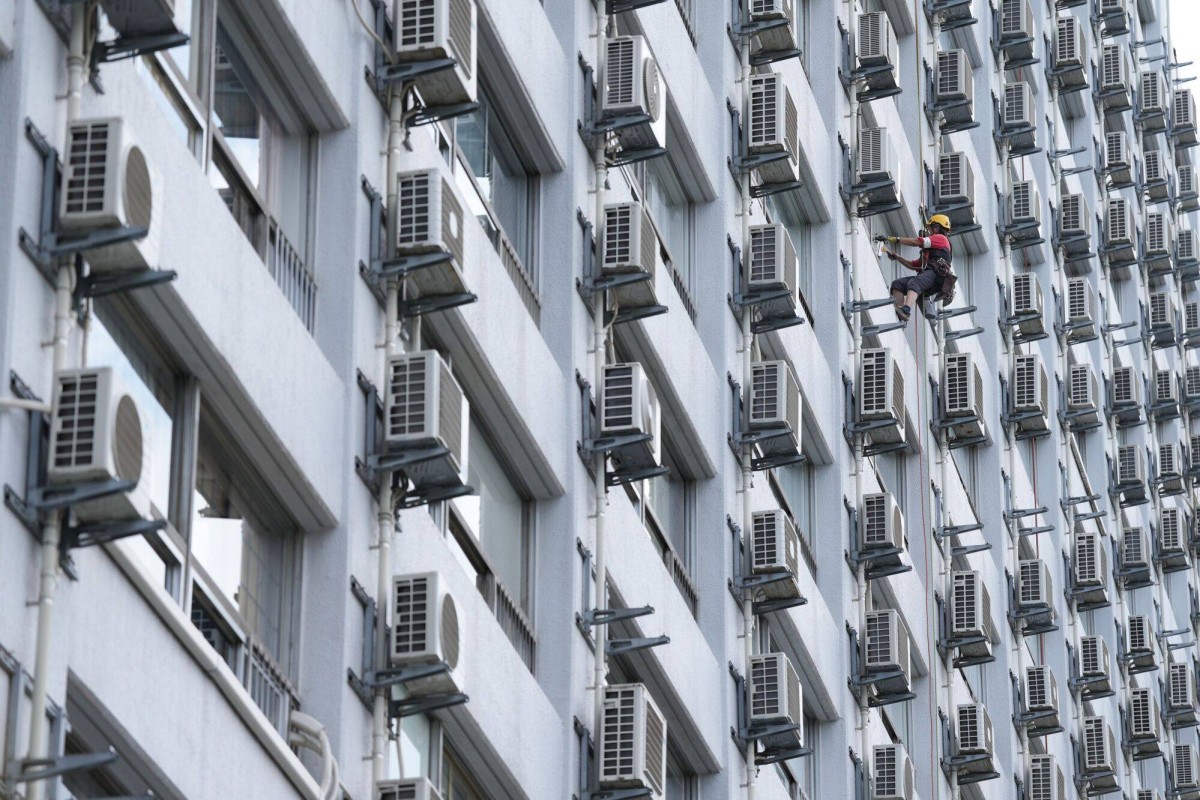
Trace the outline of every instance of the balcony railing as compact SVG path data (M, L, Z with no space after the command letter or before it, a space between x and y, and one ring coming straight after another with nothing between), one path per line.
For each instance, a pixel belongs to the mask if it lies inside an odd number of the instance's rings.
M517 602L513 599L504 586L493 576L488 576L487 582L490 586L490 592L484 591L485 598L490 602L500 626L531 673L534 671L534 661L536 653L536 638L532 624Z
M314 277L299 254L287 239L279 225L273 219L270 224L268 247L266 262L272 276L310 333L315 331L315 323L317 286Z

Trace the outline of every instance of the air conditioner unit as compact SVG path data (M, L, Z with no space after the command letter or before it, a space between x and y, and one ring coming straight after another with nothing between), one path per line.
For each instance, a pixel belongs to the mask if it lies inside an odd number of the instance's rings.
M1103 23L1105 36L1114 36L1122 34L1128 31L1129 0L1099 0L1099 14Z
M935 88L935 101L943 106L941 112L946 123L955 124L967 123L973 121L973 77L971 65L965 49L946 50L937 53Z
M1040 355L1034 353L1016 355L1012 385L1012 409L1015 415L1021 415L1016 424L1021 431L1030 433L1048 430L1048 380Z
M83 253L93 273L142 270L157 267L163 201L159 176L134 140L122 117L77 119L69 125L62 169L59 215L59 224L64 231L81 234L121 227L147 229L142 238L90 249Z
M388 780L379 782L375 795L375 800L441 800L441 796L437 789L428 778L414 778L416 779Z
M770 72L752 76L750 80L748 122L748 152L757 155L780 154L785 157L763 163L758 169L760 180L764 183L778 183L798 180L799 148L798 113L794 101L782 74Z
M1193 793L1200 788L1200 766L1197 761L1197 753L1195 745L1188 743L1178 743L1174 745L1173 771L1175 792L1177 796L1185 796L1178 793L1185 790Z
M1178 403L1176 377L1174 372L1169 369L1159 369L1154 372L1153 393L1153 405L1156 413L1174 413L1177 409Z
M1185 471L1180 444L1172 442L1164 442L1159 445L1158 452L1158 476L1161 486L1161 493L1173 494L1183 489L1182 480Z
M463 205L449 179L438 170L400 172L397 176L397 198L395 247L397 256L413 256L438 253L446 253L451 257L443 263L409 272L409 280L423 297L441 296L459 294L467 290L463 272L465 264L464 254L465 220Z
M1027 132L1027 137L1021 140L1021 144L1032 144L1034 138L1035 116L1035 107L1032 88L1028 82L1015 82L1004 85L1004 97L1002 121L1002 131L1006 134L1012 134L1021 131Z
M764 23L782 23L763 28L755 35L753 53L790 50L796 47L794 24L794 13L793 0L749 0L749 20L751 24Z
M937 180L937 192L936 203L938 207L967 205L974 207L974 173L965 153L956 153L943 153L939 158L939 166Z
M751 726L767 724L772 725L803 725L802 689L797 672L785 654L778 652L751 656L749 670L750 722ZM800 729L788 733L790 744L799 745L802 737Z
M1148 191L1153 192L1157 189L1163 191L1155 192L1161 196L1165 191L1170 169L1169 164L1163 152L1154 146L1143 150L1143 162L1144 180Z
M1027 795L1028 800L1067 800L1064 775L1053 754L1035 754L1030 756L1029 766L1026 773Z
M53 485L79 484L111 480L132 481L136 484L132 490L71 505L79 522L129 521L149 517L149 499L140 483L144 469L144 433L139 410L133 396L125 391L113 368L106 367L90 367L58 371L54 378L49 445L46 460L47 479Z
M1195 681L1193 677L1192 670L1187 662L1176 662L1168 664L1167 689L1166 695L1167 701L1167 709L1175 725L1189 725L1197 720L1197 707Z
M473 102L476 98L477 74L477 9L475 0L397 0L394 12L395 56L400 62L425 62L453 59L455 63L452 69L441 69L421 74L414 78L414 83L427 107Z
M959 646L960 655L967 658L985 657L991 653L990 643L991 609L990 596L985 583L977 571L965 570L956 570L952 573L951 618L952 636L957 639L968 638L985 640L972 642Z
M655 60L644 36L611 36L606 43L600 114L603 118L626 117L637 117L643 121L635 125L623 126L618 133L622 147L632 149L663 147L666 143L665 87Z
M639 308L656 304L655 277L659 243L647 209L639 202L625 202L606 205L599 245L601 274L614 275L642 272L649 274L651 278L621 287L615 291L615 301L621 308Z
M1047 731L1059 727L1059 708L1057 683L1051 667L1044 665L1026 666L1023 697L1024 715L1035 717L1029 723L1030 731Z
M1036 238L1039 234L1042 212L1040 194L1032 180L1013 182L1009 198L1008 211L1012 237L1017 240Z
M774 576L782 578L763 585L760 590L767 598L792 598L800 596L797 582L799 550L799 535L793 522L786 512L777 509L752 513L752 529L749 544L749 560L752 574L758 576Z
M603 369L603 382L600 393L600 432L602 436L650 434L649 441L640 441L616 447L609 452L616 469L643 469L658 466L661 416L657 395L642 365L632 362L605 365Z
M1185 371L1184 385L1185 399L1189 406L1193 406L1200 401L1200 366L1194 365L1188 365ZM1193 463L1200 464L1193 459Z
M1009 61L1032 58L1036 31L1032 3L1028 0L1001 0L1000 46L1006 50Z
M1172 133L1178 144L1193 144L1197 141L1196 124L1196 112L1194 99L1191 91L1187 89L1174 89L1172 99Z
M1190 437L1189 444L1189 472L1195 472L1200 466L1200 434L1195 434Z
M1197 185L1195 177L1195 167L1191 164L1180 164L1177 168L1178 196L1184 203L1184 210L1195 210L1197 197L1200 197L1200 189Z
M912 763L904 746L900 744L875 745L872 753L871 790L871 800L912 800L914 793L914 776Z
M1159 558L1167 567L1172 562L1186 566L1186 560L1188 543L1187 538L1187 520L1181 509L1171 506L1165 506L1159 509L1158 521Z
M469 414L468 401L447 364L436 351L431 350L392 356L388 360L385 405L384 443L387 449L395 451L437 447L445 450L441 456L420 460L405 468L405 474L415 486L453 485L461 482L466 473Z
M1115 772L1118 766L1118 759L1120 752L1117 748L1117 742L1111 727L1102 716L1088 716L1083 718L1083 765L1084 778L1105 773L1114 773L1105 778L1099 778L1093 784L1093 788L1099 788L1097 782L1107 785L1115 785Z
M1017 325L1018 330L1026 336L1037 336L1045 333L1044 314L1044 298L1041 285L1035 273L1027 272L1014 275L1012 292L1013 316L1022 319Z
M1146 473L1145 458L1141 444L1131 444L1129 445L1119 445L1117 449L1117 483L1127 497L1130 492L1137 493L1145 493Z
M862 548L867 551L892 548L905 548L905 534L903 513L890 492L864 493L861 520Z
M1115 255L1123 260L1129 260L1136 257L1134 249L1137 243L1137 229L1132 206L1125 197L1115 197L1109 201L1106 212L1107 222L1106 229L1106 245Z
M1143 615L1135 615L1128 618L1126 633L1126 640L1127 658L1133 671L1139 672L1151 670L1156 668L1156 642L1154 629L1150 617Z
M750 295L765 293L780 293L780 297L758 304L760 319L790 318L794 316L797 304L799 280L798 259L792 240L783 224L753 225L750 230L750 257L748 261L747 290Z
M392 614L389 659L393 667L445 663L450 671L407 682L404 689L411 695L423 695L457 691L458 687L453 672L458 667L462 644L459 614L453 597L447 590L443 579L436 571L393 576L392 586Z
M1136 795L1136 800L1164 800L1162 792L1157 789L1138 789Z
M899 189L901 178L899 163L893 142L888 136L885 128L864 128L859 133L859 144L857 168L857 183L866 183L890 181L894 184L890 192L879 191L880 202L899 197Z
M1067 288L1066 316L1069 329L1068 338L1072 340L1089 339L1096 335L1095 314L1096 299L1094 289L1086 277L1077 277L1068 279Z
M1185 337L1190 338L1200 334L1200 301L1185 301L1183 315L1183 332Z
M961 704L957 707L956 728L955 755L987 756L985 758L968 762L959 768L960 773L970 774L982 772L990 772L992 768L992 756L994 752L993 733L990 716L985 705L980 703Z
M1173 223L1168 215L1162 212L1148 212L1146 216L1145 231L1145 258L1168 262L1174 254L1173 239Z
M1089 362L1069 365L1068 386L1068 408L1072 421L1078 424L1089 425L1099 421L1099 413L1101 405L1101 394L1096 374Z
M1103 637L1098 635L1085 635L1080 639L1079 662L1079 669L1080 677L1086 680L1089 693L1093 695L1106 693L1111 689L1111 660L1108 647Z
M1078 18L1074 16L1059 16L1056 23L1053 53L1053 66L1063 86L1070 87L1085 85L1087 81L1085 67L1088 61L1086 35Z
M758 448L765 456L780 455L794 455L800 451L802 435L802 416L800 387L790 363L784 360L753 363L750 399L749 427L752 431L777 433L787 431L781 435L772 435L759 441Z
M1175 301L1167 291L1151 291L1150 296L1150 331L1160 331L1164 330L1175 333Z
M1141 377L1133 367L1113 367L1112 372L1112 407L1116 410L1137 410L1141 408Z
M1105 106L1114 110L1130 107L1131 71L1129 54L1125 46L1120 44L1103 45L1101 71L1101 92Z
M1132 164L1128 133L1124 131L1114 131L1106 134L1105 141L1105 158L1104 162L1105 170L1114 188L1129 185L1132 181ZM1132 209L1125 203L1127 213L1132 214Z
M1075 535L1074 559L1072 564L1075 586L1078 592L1076 596L1077 601L1090 604L1107 603L1108 558L1105 538L1094 532L1080 532Z
M863 13L859 15L858 22L857 55L860 66L890 66L895 67L898 63L898 47L887 14L881 11Z
M881 674L888 676L878 679L874 684L875 692L883 693L908 692L911 672L910 634L898 611L890 609L867 612L863 645L863 668L877 677Z
M1129 691L1128 722L1129 733L1134 752L1139 755L1149 755L1159 752L1159 742L1162 737L1161 720L1158 700L1155 691L1147 687L1134 687Z
M1054 599L1051 576L1048 567L1041 559L1021 559L1018 564L1018 605L1021 610L1034 611L1053 617L1054 613L1053 603Z
M1085 253L1090 249L1091 217L1086 199L1081 194L1065 194L1061 197L1058 235L1062 245L1068 252L1074 254Z
M1176 232L1176 265L1181 273L1194 273L1194 269L1200 262L1200 249L1197 248L1196 231L1188 229L1181 229Z
M944 411L948 419L975 418L974 422L954 426L956 435L967 436L977 436L983 433L983 382L981 374L970 352L947 354L943 380L943 399Z
M1139 79L1138 113L1147 129L1154 131L1162 130L1166 124L1165 116L1167 110L1166 106L1167 100L1163 77L1161 73L1152 70L1141 72Z
M599 772L599 785L601 789L633 788L650 790L652 796L661 797L665 792L667 751L667 725L664 717L644 684L632 683L603 686L602 711L597 748Z
M1122 567L1127 571L1144 571L1150 567L1153 556L1153 551L1147 535L1146 529L1140 526L1124 528L1122 535Z
M102 0L102 4L109 25L123 38L128 39L177 33L177 29L174 20L174 0Z
M860 420L894 422L894 426L875 429L870 434L873 442L899 442L904 440L904 391L903 376L890 351L884 348L862 350L859 370L858 391L858 407Z

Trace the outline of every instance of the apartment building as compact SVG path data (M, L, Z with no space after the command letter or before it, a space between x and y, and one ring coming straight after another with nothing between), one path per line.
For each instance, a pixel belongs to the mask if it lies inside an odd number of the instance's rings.
M1200 797L1197 673L1200 376L1194 101L1169 40L1169 0L478 0L17 0L0 5L0 474L0 798L627 800L991 798ZM882 255L876 236L913 236L935 212L949 217L958 288L897 323L887 286L905 270Z

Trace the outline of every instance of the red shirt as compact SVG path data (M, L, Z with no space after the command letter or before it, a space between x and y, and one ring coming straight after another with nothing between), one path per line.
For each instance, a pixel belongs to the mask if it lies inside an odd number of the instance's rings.
M922 238L921 250L944 250L949 252L951 249L948 237L943 234L938 233L931 236Z

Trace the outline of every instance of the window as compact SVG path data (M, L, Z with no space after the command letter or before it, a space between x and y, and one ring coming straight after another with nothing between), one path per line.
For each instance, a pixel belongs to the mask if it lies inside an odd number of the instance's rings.
M694 319L695 315L691 295L693 288L693 246L695 234L695 204L687 194L677 173L667 157L637 163L633 168L633 175L640 189L641 199L648 209L659 235L665 261L670 268L676 287Z
M532 622L528 616L532 607L533 505L513 481L507 468L477 420L473 418L469 427L467 484L475 489L475 494L454 499L450 514L443 514L450 537L449 544L463 567L476 578L477 587L493 610L498 622L531 672L534 668L536 640Z
M664 438L662 462L669 470L668 474L626 485L626 490L653 541L662 554L664 565L694 615L697 611L698 597L691 575L694 565L694 513L695 483L685 475L670 443Z
M442 786L441 797L445 800L486 800L485 796L477 787L475 783L454 755L447 749L443 754Z
M811 570L816 571L815 534L816 483L814 468L809 463L799 463L778 468L771 471L770 484L778 502L791 516L797 528L801 543L801 550Z
M456 508L466 529L479 543L496 575L527 609L529 604L529 564L532 543L530 506L513 483L477 420L473 418L469 425L468 464L467 483L476 490L476 494L460 498L455 501Z
M668 732L668 741L667 778L665 788L665 800L695 800L698 796L698 778L677 755L676 747Z

